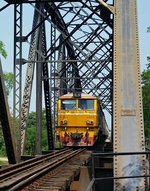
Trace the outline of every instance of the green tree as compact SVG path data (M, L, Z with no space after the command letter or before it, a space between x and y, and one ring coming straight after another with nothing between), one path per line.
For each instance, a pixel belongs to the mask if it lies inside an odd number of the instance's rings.
M1 144L0 149L0 156L6 156L6 150L4 140L2 130L0 126L0 146Z
M14 80L13 82L14 77L12 73L8 72L10 73L4 73L3 76L5 82L7 97L9 95L13 87L13 84ZM0 53L5 59L7 56L7 52L6 52L4 43L1 41L0 42Z
M145 134L146 140L150 141L150 57L147 58L148 62L146 70L145 69L142 73L142 88L143 102L143 106L144 120Z
M32 155L32 157L35 153L35 129L36 131L35 127L36 126L30 128L29 126L26 131L25 147L25 155Z
M34 155L35 149L35 143L36 139L35 141L36 131L36 112L33 112L29 113L28 121L26 131L25 149L25 154L28 155ZM45 110L43 110L42 113L42 150L47 150L48 148L47 136L46 121L45 114Z
M0 42L0 53L5 59L7 57L7 53L6 52L4 43L1 41Z
M6 93L8 97L13 87L14 83L14 75L10 72L5 72L3 75L4 81L5 83Z

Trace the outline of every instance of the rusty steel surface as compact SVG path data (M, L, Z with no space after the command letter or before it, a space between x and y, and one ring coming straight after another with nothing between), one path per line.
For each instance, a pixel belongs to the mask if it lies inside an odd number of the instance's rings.
M140 76L139 55L138 40L137 23L136 0L116 0L114 5L115 9L114 18L114 96L113 100L114 104L114 112L113 123L114 131L113 135L114 143L114 152L138 152L145 151L144 138L143 114L142 109L142 104L141 85ZM114 161L114 177L137 176L142 176L146 173L144 168L145 162L145 156L134 155L129 155L127 156L115 156ZM125 190L129 191L136 190L145 191L145 178L137 178L135 179L118 179L114 181L114 190L116 191Z
M80 168L80 166L87 162L88 158L90 157L90 153L89 153L84 149L79 149L74 151L69 149L68 150L64 150L59 152L56 152L39 157L20 163L9 167L5 169L0 170L0 190L4 191L5 190L13 191L14 190L36 190L40 189L41 190L46 188L44 187L50 188L48 189L52 190L52 187L58 190L59 190L63 187L68 187L73 180L75 176L79 174Z

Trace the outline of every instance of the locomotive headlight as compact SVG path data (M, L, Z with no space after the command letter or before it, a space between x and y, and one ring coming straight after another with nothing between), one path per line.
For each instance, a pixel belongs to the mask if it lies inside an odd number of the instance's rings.
M66 120L63 121L65 126L67 124L67 120Z
M93 121L91 120L87 120L86 123L88 125L93 125Z
M67 124L67 120L62 120L61 123L61 125L66 125Z

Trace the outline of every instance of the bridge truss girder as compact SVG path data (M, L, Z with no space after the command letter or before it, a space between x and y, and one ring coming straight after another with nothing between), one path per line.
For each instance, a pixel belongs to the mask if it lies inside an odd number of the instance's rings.
M13 139L15 132L14 128L12 124L12 116L10 114L8 105L7 101L7 97L5 88L3 72L2 70L1 59L0 62L0 127L2 130L6 147L6 151L8 159L9 164L14 164L18 161L16 149L16 144L14 139Z
M93 1L88 4L83 2L75 4L71 3L66 6L59 4L57 5L59 13L63 13L60 18L65 21L66 17L68 22L63 26L68 30L69 36L62 31L61 36L61 42L60 39L60 35L58 34L59 26L55 26L55 29L58 36L54 41L54 45L51 46L50 55L55 58L51 62L53 74L51 78L52 89L57 92L60 96L63 89L67 92L71 92L76 90L80 91L82 89L83 92L90 93L99 97L102 102L105 109L111 114L112 106L111 102L112 96L112 20L110 19L109 25L103 20L101 18L99 5ZM69 40L68 45L71 41L75 57L70 57L70 52L66 53L67 51L67 47L63 45ZM63 56L63 60L60 60L59 55L62 45L64 46ZM75 85L81 83L81 88ZM61 87L60 84L64 84ZM95 3L95 8L94 5L92 3ZM59 23L59 19L57 22Z
M58 96L68 92L81 91L98 96L102 103L104 109L111 115L112 113L112 70L113 50L112 45L113 35L112 31L113 25L112 13L106 9L94 0L91 1L83 1L57 2L51 1L44 3L39 3L39 6L33 3L29 2L25 4L33 8L37 15L33 17L32 29L27 33L23 34L22 30L24 22L22 17L23 13L22 8L24 5L21 1L14 5L15 9L15 13L13 14L19 15L19 23L17 17L15 20L14 27L17 31L19 28L19 32L15 32L14 45L15 50L14 61L15 86L14 93L14 112L15 118L20 118L20 133L21 137L19 141L20 144L18 148L23 153L24 142L25 138L25 130L30 106L32 85L34 78L34 70L38 70L34 65L41 64L43 65L42 72L42 79L44 83L44 91L47 96L45 99L45 107L49 114L47 118L47 123L52 114L56 117L57 105L57 100ZM53 117L53 122L50 120L48 125L49 149L53 149L52 139L51 135L53 135L52 126L57 118ZM24 93L22 93L22 85L23 81L22 72L25 64L27 72L26 75ZM24 48L23 50L24 44L29 45L28 59L23 56ZM38 87L36 87L36 93L39 93ZM38 107L36 112L41 112ZM44 34L44 36L40 38L40 34ZM48 26L50 28L48 33L47 30ZM41 11L41 7L43 7L43 11ZM44 52L40 51L44 48ZM11 4L11 1L6 1Z

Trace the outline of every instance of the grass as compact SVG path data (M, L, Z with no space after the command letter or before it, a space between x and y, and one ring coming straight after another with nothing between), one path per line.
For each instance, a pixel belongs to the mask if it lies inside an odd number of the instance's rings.
M0 166L3 166L8 165L8 161L7 157L0 157Z

